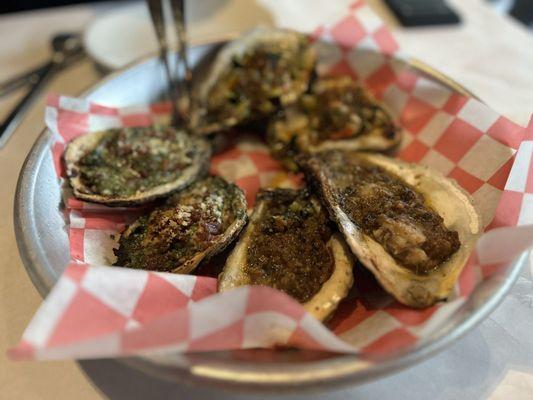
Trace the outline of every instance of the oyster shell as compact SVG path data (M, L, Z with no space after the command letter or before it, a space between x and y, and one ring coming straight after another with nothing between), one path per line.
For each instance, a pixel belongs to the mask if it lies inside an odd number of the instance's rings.
M125 206L145 203L167 195L188 185L208 171L211 152L211 145L200 137L192 137L183 131L179 131L171 127L152 126L146 127L113 129L84 135L74 139L68 144L64 154L67 175L75 196L80 199L112 206Z
M332 233L328 225L328 218L325 210L317 199L309 194L308 190L281 189L260 190L250 222L227 260L224 268L219 277L219 290L224 291L243 285L251 284L272 286L290 295L303 304L306 310L320 320L326 319L336 308L338 304L347 294L353 283L353 260L349 250L338 233Z
M410 164L381 155L334 150L310 155L302 164L309 178L316 183L332 217L336 220L350 247L359 260L373 273L381 285L401 303L417 308L426 307L448 297L471 252L481 229L480 218L469 197L455 182L424 166Z
M231 127L269 114L276 110L278 106L294 102L298 96L307 90L309 82L314 70L316 56L307 36L293 31L271 28L259 27L227 45L219 52L207 77L199 89L199 102L200 106L194 114L192 124L198 134L207 134L223 130Z
M401 141L401 130L395 125L391 116L386 110L370 93L347 76L321 78L314 83L310 92L302 95L297 102L285 108L270 122L267 135L267 140L273 156L283 161L286 166L292 170L298 169L293 157L300 153L311 153L331 149L379 151L384 152L395 148Z
M126 267L178 273L189 273L202 261L220 252L235 239L247 221L247 204L242 190L219 177L209 177L193 184L169 198L166 204L153 210L149 215L142 216L125 230L119 240L119 247L115 251L117 258L115 265Z

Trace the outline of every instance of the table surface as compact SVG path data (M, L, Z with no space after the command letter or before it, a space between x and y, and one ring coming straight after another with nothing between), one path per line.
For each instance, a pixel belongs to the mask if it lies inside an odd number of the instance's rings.
M20 260L13 232L13 200L17 177L25 157L43 125L44 100L41 96L8 143L0 152L0 250L3 258L0 268L0 384L3 399L92 399L106 397L113 399L162 398L212 398L215 394L207 389L186 387L148 377L112 361L58 362L10 362L5 357L5 350L16 343L41 300L28 277ZM316 395L316 399L373 398L397 398L399 391L406 398L454 399L460 398L529 399L533 396L533 272L531 267L524 270L511 293L497 310L477 328L451 347L431 359L398 374L354 388L342 388L334 392ZM462 27L401 29L379 1L368 1L393 29L400 44L405 51L450 75L499 112L522 124L526 124L533 110L533 35L507 17L498 15L479 0L452 1L466 22ZM118 6L112 3L78 6L9 15L0 18L0 81L45 61L49 54L48 38L57 31L81 30L96 16ZM315 25L336 14L352 1L345 0L290 0L201 0L190 6L208 9L217 1L217 10L195 27L195 34L215 34L238 30L256 22L306 27ZM98 80L100 76L88 60L69 68L53 81L46 90L64 94L76 94ZM21 97L19 93L0 101L0 118ZM254 398L246 395L216 394L216 398ZM301 15L302 6L307 11L305 20ZM295 399L305 397L293 395L282 398Z

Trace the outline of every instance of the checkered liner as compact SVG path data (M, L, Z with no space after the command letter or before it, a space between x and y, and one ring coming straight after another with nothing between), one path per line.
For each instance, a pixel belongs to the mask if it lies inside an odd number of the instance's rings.
M147 125L168 122L169 104L161 104L117 109L66 97L50 96L45 121L56 137L51 149L69 218L71 262L25 331L21 343L9 353L15 359L41 359L115 357L141 353L225 350L289 345L305 349L324 350L365 355L388 354L437 339L449 326L450 316L469 304L476 292L495 291L513 259L533 244L533 225L533 120L528 129L518 126L475 100L464 97L409 68L390 33L364 2L359 1L350 8L348 13L334 23L320 27L312 35L318 49L321 73L352 75L384 102L404 129L405 138L399 153L401 159L431 166L454 179L471 194L483 217L487 230L460 276L454 295L447 302L422 310L408 309L384 293L366 271L356 271L354 288L326 326L311 317L291 298L273 289L261 287L244 287L227 293L216 293L216 280L212 278L141 271L99 266L112 263L116 236L144 210L118 209L82 202L74 198L64 183L64 172L61 158L66 142L81 134L111 127ZM286 174L261 142L251 136L239 138L231 149L213 158L211 172L220 175L244 189L248 202L252 207L257 189L266 186L298 186L302 178Z

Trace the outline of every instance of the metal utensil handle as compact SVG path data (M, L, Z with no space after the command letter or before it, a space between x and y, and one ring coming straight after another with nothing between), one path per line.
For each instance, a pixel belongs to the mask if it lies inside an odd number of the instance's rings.
M14 91L24 86L31 84L35 84L38 80L43 70L48 64L44 64L30 71L25 72L14 77L8 79L0 83L0 97L5 96Z
M53 62L49 62L48 64L44 65L38 73L38 77L36 82L16 106L12 109L10 113L2 123L0 126L0 148L2 148L18 125L24 113L28 109L35 97L35 96L43 86L46 81L51 75L52 71L56 68L57 64Z
M185 87L184 90L180 90L181 96L185 96L186 104L190 113L193 107L194 103L192 88L192 73L188 59L188 54L187 49L188 43L185 18L185 4L184 0L171 0L171 6L175 24L175 28L179 47L177 65L182 67L183 73L183 82Z
M168 46L166 36L166 31L164 15L163 0L147 0L147 3L153 25L159 46L159 57L164 67L168 83L168 95L171 101L172 123L175 125L181 121L181 117L178 111L177 104L177 96L174 81L168 61L167 55L168 51Z

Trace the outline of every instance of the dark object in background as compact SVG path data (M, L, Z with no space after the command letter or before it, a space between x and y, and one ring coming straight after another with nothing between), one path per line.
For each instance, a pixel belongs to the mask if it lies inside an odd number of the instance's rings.
M517 19L523 23L533 29L533 1L529 0L516 0L513 5L510 11L510 15Z
M106 0L43 0L0 0L0 14L12 12L23 11L34 9L93 2L108 1ZM486 0L488 3L511 2L510 8L506 10L510 15L533 29L533 0ZM394 12L396 14L392 4L402 3L406 4L415 3L434 7L434 3L438 3L443 4L449 10L443 0L420 0L416 1L410 0L384 0ZM409 25L403 22L397 14L403 25L408 26L421 26L419 25ZM425 21L425 25L433 24ZM120 0L124 2L129 0Z
M12 12L25 11L35 9L69 5L81 3L85 3L103 1L107 0L78 0L74 1L62 0L0 0L0 14Z
M446 4L444 0L384 0L389 7L403 26L410 27L435 25L456 24L460 22L459 16Z

